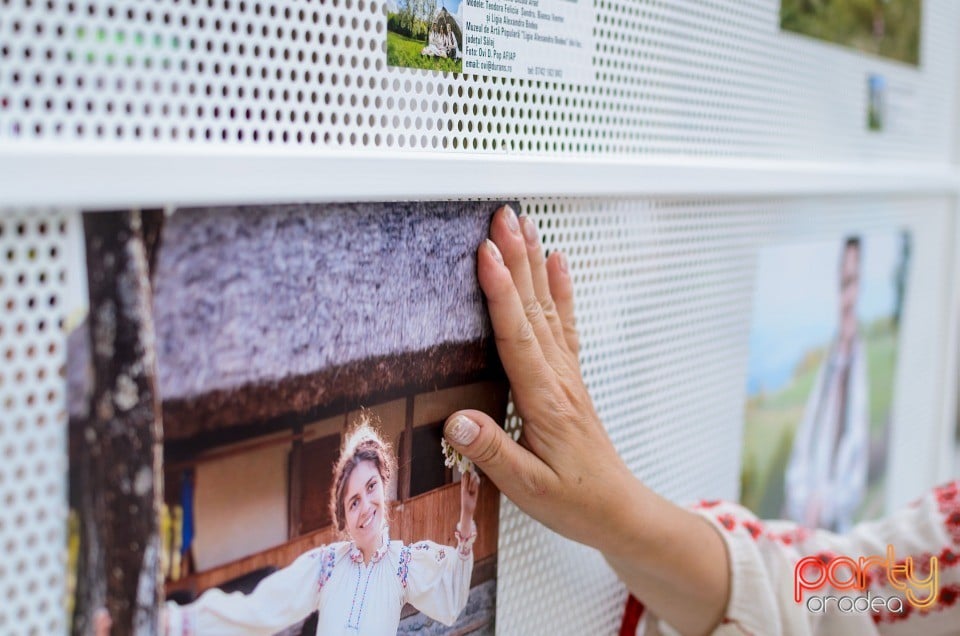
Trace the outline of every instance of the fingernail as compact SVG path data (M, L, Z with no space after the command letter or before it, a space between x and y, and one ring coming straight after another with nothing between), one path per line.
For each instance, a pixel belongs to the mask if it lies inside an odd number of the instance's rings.
M559 253L559 256L558 256L560 271L564 273L568 273L568 262L566 257L564 253Z
M448 439L456 444L463 446L468 446L475 440L480 431L479 427L475 422L463 415L458 415L446 424L444 432Z
M504 264L503 258L501 253L493 241L489 239L485 239L486 247L490 250L494 257L501 265Z
M527 242L532 246L536 246L538 242L538 234L536 225L529 216L523 216L521 220L523 232Z
M504 211L504 214L507 225L511 232L515 233L519 233L519 223L516 214L511 206L507 205L503 207Z

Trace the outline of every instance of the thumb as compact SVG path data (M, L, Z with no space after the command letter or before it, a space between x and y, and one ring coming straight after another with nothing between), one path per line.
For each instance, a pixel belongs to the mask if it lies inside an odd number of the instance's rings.
M455 413L448 418L444 427L445 438L454 448L477 465L505 495L521 505L533 496L544 494L553 473L540 459L514 441L494 420L482 412L474 410L463 410Z

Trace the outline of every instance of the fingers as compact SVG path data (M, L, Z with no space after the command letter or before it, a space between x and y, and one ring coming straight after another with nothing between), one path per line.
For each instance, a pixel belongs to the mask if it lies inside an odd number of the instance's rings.
M556 474L538 458L515 442L489 416L479 411L467 410L454 413L447 421L444 428L445 438L454 448L473 461L505 495L521 506L535 504L537 498L554 489Z
M93 619L93 632L94 636L109 636L112 625L112 620L110 614L106 608L101 607L94 612Z
M532 394L541 390L554 374L547 362L536 334L527 317L510 272L505 265L501 253L492 241L486 240L478 251L478 279L486 297L499 355L515 393Z
M549 282L550 293L555 303L564 341L575 358L579 355L579 341L574 312L574 298L573 285L566 256L561 253L553 253L547 261L546 271Z
M550 287L544 250L541 244L535 221L526 215L520 218L521 229L525 239L525 243L534 292L552 333L554 342L558 344L565 344L563 326Z
M506 266L510 273L526 316L541 346L545 358L550 365L556 368L565 362L556 347L555 336L548 319L547 311L555 313L552 301L549 298L549 288L543 268L543 259L535 229L532 222L527 218L520 220L510 206L505 206L499 209L491 223L490 236L500 250ZM537 255L539 262L534 268L530 258L531 252ZM535 270L541 290L537 290L534 282ZM533 248L529 235L532 231Z

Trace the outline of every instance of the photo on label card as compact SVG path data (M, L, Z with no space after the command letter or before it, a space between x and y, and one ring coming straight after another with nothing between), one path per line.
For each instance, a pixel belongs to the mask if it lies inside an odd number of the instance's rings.
M922 17L922 0L781 0L780 11L780 26L782 30L800 34L916 66L919 65Z
M911 258L911 240L908 232L851 234L824 242L776 245L762 248L758 255L751 329L741 473L741 502L762 518L784 518L809 526L844 532L859 520L876 518L884 513L885 486L899 334Z
M463 38L464 25L462 7L462 0L387 0L387 66L414 68L457 73L462 72Z
M480 409L501 423L506 415L508 390L476 277L476 255L497 204L486 202L409 202L187 209L145 216L130 225L132 241L107 254L117 212L85 214L90 310L69 335L71 542L75 626L86 624L97 597L98 568L134 556L162 571L165 620L175 628L202 632L234 626L286 634L494 633L499 492L468 463L456 461L443 441L443 421L458 408ZM162 459L154 477L145 464L131 488L163 495L156 520L132 539L124 536L125 513L96 492L125 488L123 480L102 479L103 464L118 447L110 441L116 432L155 426L162 431ZM123 317L132 311L154 338L155 347L106 347L105 332L133 332ZM150 303L131 303L138 264ZM144 257L114 272L138 240ZM156 368L152 384L141 384L137 372ZM105 297L96 294L104 281L119 292Z
M883 76L874 74L867 75L867 129L871 131L878 132L884 130L886 119L886 81Z

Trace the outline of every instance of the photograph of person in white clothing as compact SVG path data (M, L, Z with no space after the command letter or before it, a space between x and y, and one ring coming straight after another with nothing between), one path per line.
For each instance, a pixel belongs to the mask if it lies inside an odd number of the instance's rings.
M140 606L155 612L166 599L173 634L430 634L492 634L496 615L499 490L489 482L481 489L474 474L444 453L443 424L451 412L470 407L502 423L507 415L508 389L477 280L476 246L486 238L496 203L469 201L409 201L184 209L156 217L148 323L155 337L157 411L138 425L162 433L161 461L140 471L157 479L154 522L138 529L125 521L130 511L93 503L95 496L113 502L110 481L92 481L104 448L87 436L93 375L88 322L70 332L68 349L71 509L72 633L87 634L96 610L105 609L118 633L130 633L138 578L111 579L112 588L98 592L106 570L141 567L163 586ZM116 220L93 227L88 238L99 244L114 235ZM156 546L153 564L128 546ZM103 546L118 546L105 561L98 550Z
M167 634L241 635L274 634L317 611L316 634L390 636L396 635L403 607L407 603L445 625L453 625L467 603L473 566L473 545L478 533L473 519L481 481L475 471L460 476L460 515L456 530L457 546L448 546L425 540L406 545L390 537L388 493L397 468L393 453L376 429L364 420L347 435L334 471L330 505L337 527L346 539L307 551L288 566L263 579L250 594L211 589L194 602L183 607L168 601L165 618Z
M910 251L909 235L899 232L871 235L847 235L836 241L774 246L760 249L754 294L745 416L741 502L762 517L788 519L806 526L845 532L858 520L877 517L883 513L883 490L899 324L903 306Z

